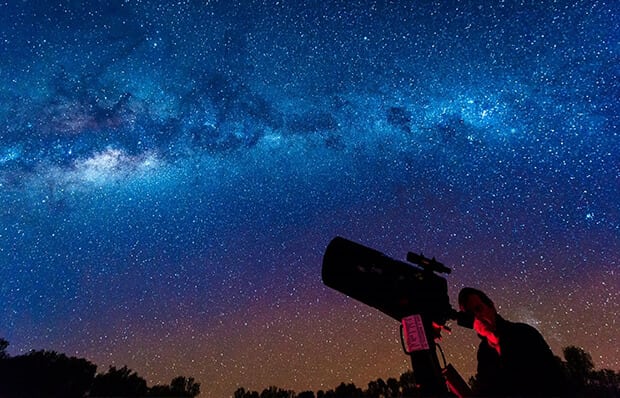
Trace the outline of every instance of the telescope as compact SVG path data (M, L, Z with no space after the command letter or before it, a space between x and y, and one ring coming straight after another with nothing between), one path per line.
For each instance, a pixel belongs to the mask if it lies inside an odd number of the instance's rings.
M459 325L471 328L473 324L473 318L468 314L454 310L449 301L447 282L440 274L449 274L451 270L433 258L429 259L420 254L409 252L407 256L407 262L396 260L376 250L338 236L331 240L324 254L322 266L322 280L325 285L378 310L401 323L401 338L404 330L407 346L406 353L411 356L414 375L423 396L447 397L460 396L467 394L458 391L468 390L467 386L451 365L444 369L440 367L436 351L435 338L448 320L457 320Z

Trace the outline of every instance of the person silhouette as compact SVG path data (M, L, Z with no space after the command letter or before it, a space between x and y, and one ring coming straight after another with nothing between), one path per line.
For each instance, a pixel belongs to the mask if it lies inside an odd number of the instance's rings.
M509 397L562 397L566 395L564 379L560 359L555 357L542 335L533 327L524 323L510 322L499 315L492 300L483 292L475 288L467 287L461 290L458 297L460 310L474 316L473 328L481 339L477 354L477 372L472 390L478 396Z

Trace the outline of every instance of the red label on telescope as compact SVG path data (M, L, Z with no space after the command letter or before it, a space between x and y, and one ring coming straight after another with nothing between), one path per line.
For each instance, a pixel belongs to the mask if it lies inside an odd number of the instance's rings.
M416 314L403 318L402 323L404 331L404 337L408 353L409 352L424 350L430 349L425 333L421 316Z

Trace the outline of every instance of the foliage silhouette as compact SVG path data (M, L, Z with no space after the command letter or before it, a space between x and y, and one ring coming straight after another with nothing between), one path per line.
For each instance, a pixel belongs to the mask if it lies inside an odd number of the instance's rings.
M366 396L377 397L388 397L388 389L387 385L383 379L380 378L375 381L368 382L368 388L366 392Z
M96 375L97 366L85 359L72 357L52 351L32 351L28 354L11 357L6 350L9 344L5 339L0 338L0 398L73 398L96 397L196 397L200 392L200 384L193 379L180 376L173 379L169 386L156 386L148 388L146 381L135 372L125 366L119 369L111 366L106 373Z
M262 391L259 397L262 398L292 398L296 395L293 391L287 390L282 389L275 386L270 386L270 387Z
M137 372L133 372L125 366L119 369L115 367L110 367L107 373L99 374L95 377L90 395L97 397L117 397L121 396L126 397L142 397L146 395L148 390L146 380L138 376Z
M8 348L9 344L9 342L3 338L0 338L0 360L4 359L8 357L6 350Z
M150 388L148 393L148 397L174 397L179 398L189 397L193 398L200 394L200 383L195 382L194 378L186 378L182 376L178 376L173 379L169 385L156 385Z
M200 392L200 384L195 382L194 378L187 378L180 376L173 379L170 384L171 390L174 395L178 397L193 397L197 396Z
M125 366L119 369L111 366L106 373L96 374L97 366L85 359L72 357L52 351L32 351L28 354L12 357L7 353L8 341L0 337L0 398L24 398L28 397L65 398L110 397L197 397L200 393L200 384L193 379L182 376L175 377L169 385L157 385L149 388L145 380L136 373ZM389 377L386 382L380 378L368 383L366 391L350 383L341 383L333 389L326 391L304 391L299 394L272 385L260 393L240 387L233 394L234 398L391 398L418 397L420 393L411 371L402 374L399 379ZM602 398L620 397L620 373L609 369L596 370L590 354L578 347L568 345L563 351L565 361L557 358L562 364L575 397ZM471 378L470 383L475 383L475 378Z
M95 375L97 366L84 359L71 357L51 351L33 351L25 355L14 357L10 357L5 353L0 362L0 397L62 397L70 398L84 397L88 391Z
M414 375L412 371L409 371L402 374L399 379L401 391L402 395L406 397L411 397L415 396L418 390L418 387L415 381Z
M335 397L340 398L363 398L363 393L361 389L357 387L353 383L345 384L343 381L335 390Z
M620 374L609 369L604 369L596 371L591 355L581 348L574 346L568 346L563 349L563 353L566 360L564 365L568 380L570 381L570 388L580 397L620 397Z
M259 398L259 396L258 392L254 391L246 391L244 387L240 387L233 393L233 398Z
M582 388L587 384L589 376L594 369L594 365L591 356L582 349L574 346L570 346L563 349L563 353L566 360L565 368L568 375L568 379L573 384L572 388Z
M608 369L604 369L596 371L590 355L581 348L570 346L563 349L565 361L557 357L565 371L568 378L573 381L571 388L573 392L572 398L613 398L620 397L620 373ZM402 374L399 379L389 377L386 382L381 378L369 382L366 390L362 390L351 383L342 383L333 389L325 391L321 390L317 391L316 398L405 398L421 397L419 388L415 381L413 372L409 371ZM234 392L233 398L315 398L312 391L305 391L299 394L272 386L260 393L240 387ZM470 380L470 384L475 384L476 380L474 376Z

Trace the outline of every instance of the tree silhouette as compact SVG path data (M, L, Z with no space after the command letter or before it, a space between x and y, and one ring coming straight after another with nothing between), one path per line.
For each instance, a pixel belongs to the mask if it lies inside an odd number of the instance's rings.
M300 393L299 393L296 398L315 398L315 395L313 391L304 391Z
M410 397L417 396L419 389L415 379L413 371L407 371L401 375L399 380L401 391L402 397Z
M10 344L4 338L0 338L0 398L23 398L27 397L64 398L107 397L188 397L193 398L200 394L200 383L196 382L194 378L181 376L175 377L168 386L155 386L149 389L145 380L136 373L125 366L119 369L111 366L106 373L96 375L97 366L84 359L71 357L52 351L32 351L28 354L12 357L5 351ZM236 398L259 398L258 393L246 396Z
M129 369L125 366L119 369L115 367L111 366L107 373L97 375L94 380L91 392L91 396L95 397L104 396L108 397L112 396L121 397L142 397L146 396L148 390L146 380L138 376L138 374Z
M0 338L0 360L8 358L9 355L8 354L6 351L9 345L9 342L3 338Z
M613 398L620 397L620 373L607 369L595 371L591 356L581 348L570 346L564 349L565 363L560 357L556 357L567 372L567 377L572 377L575 383L571 386L575 398ZM334 389L317 391L316 398L409 398L420 396L420 391L412 371L402 373L400 378L388 378L386 382L382 378L369 382L367 390L362 390L351 383L347 384L343 382ZM274 386L270 386L259 395L256 391L248 391L240 386L233 395L234 398L315 398L312 391L305 391L297 395L292 391L284 390ZM470 385L475 384L475 377L470 377ZM529 380L523 380L525 384Z
M52 351L32 351L28 354L12 357L6 352L9 342L0 337L0 398L43 397L50 398L121 397L188 397L193 398L200 394L200 384L193 379L182 376L175 377L169 385L158 385L148 389L146 381L135 372L125 366L119 369L111 366L106 373L96 375L96 366L85 359L71 357ZM558 358L565 370L576 397L601 398L620 397L620 374L610 369L595 370L591 355L579 347L569 346L563 349L565 362ZM334 389L326 391L318 390L316 398L398 398L418 396L419 392L413 373L409 371L402 374L399 379L389 378L387 382L380 378L368 383L368 390L363 390L350 383L343 382ZM239 387L233 394L234 398L315 398L314 391L305 391L297 395L294 391L282 389L271 385L260 393ZM476 382L473 377L469 383Z
M336 398L362 398L363 394L361 389L356 387L354 383L345 384L344 382L337 386L334 392Z
M388 394L388 389L387 385L383 379L380 378L375 381L368 382L368 388L365 395L369 398L387 398Z
M387 382L388 390L388 397L395 398L399 397L400 395L400 385L397 379L393 378L388 378Z
M335 398L335 394L334 390L322 391L324 390L319 390L317 393L317 398Z
M159 397L157 398L166 397L172 397L173 395L172 391L169 385L155 385L149 389L148 394L149 397Z
M608 369L604 369L596 371L590 354L586 352L581 348L574 346L568 346L563 349L564 356L566 361L564 365L570 382L570 387L576 392L578 396L591 397L615 397L620 396L620 374Z
M617 373L609 369L602 369L602 370L591 372L590 379L589 392L592 396L605 397L620 397L620 373Z
M178 376L172 380L170 386L172 391L175 396L180 397L196 397L200 392L200 383L195 382L194 378L186 378L182 376Z
M0 362L0 397L55 397L80 398L86 396L96 371L97 366L84 359L71 357L51 351L32 351L26 355L10 357L5 353ZM3 343L6 347L9 343Z
M566 361L565 366L569 380L573 389L579 390L583 390L586 386L590 375L594 369L594 364L590 355L581 348L574 346L568 346L563 349L564 357Z
M233 393L233 398L257 398L259 397L257 392L253 391L246 391L244 387L240 387ZM254 394L256 395L254 397L253 393Z
M193 398L200 394L200 383L196 383L193 378L186 378L182 376L179 376L172 379L170 385L156 385L150 388L148 392L148 397L177 397L175 398L188 397ZM236 398L250 398L242 395Z
M288 390L284 390L275 386L271 386L268 388L263 390L260 395L260 398L294 398L296 394L292 391Z

